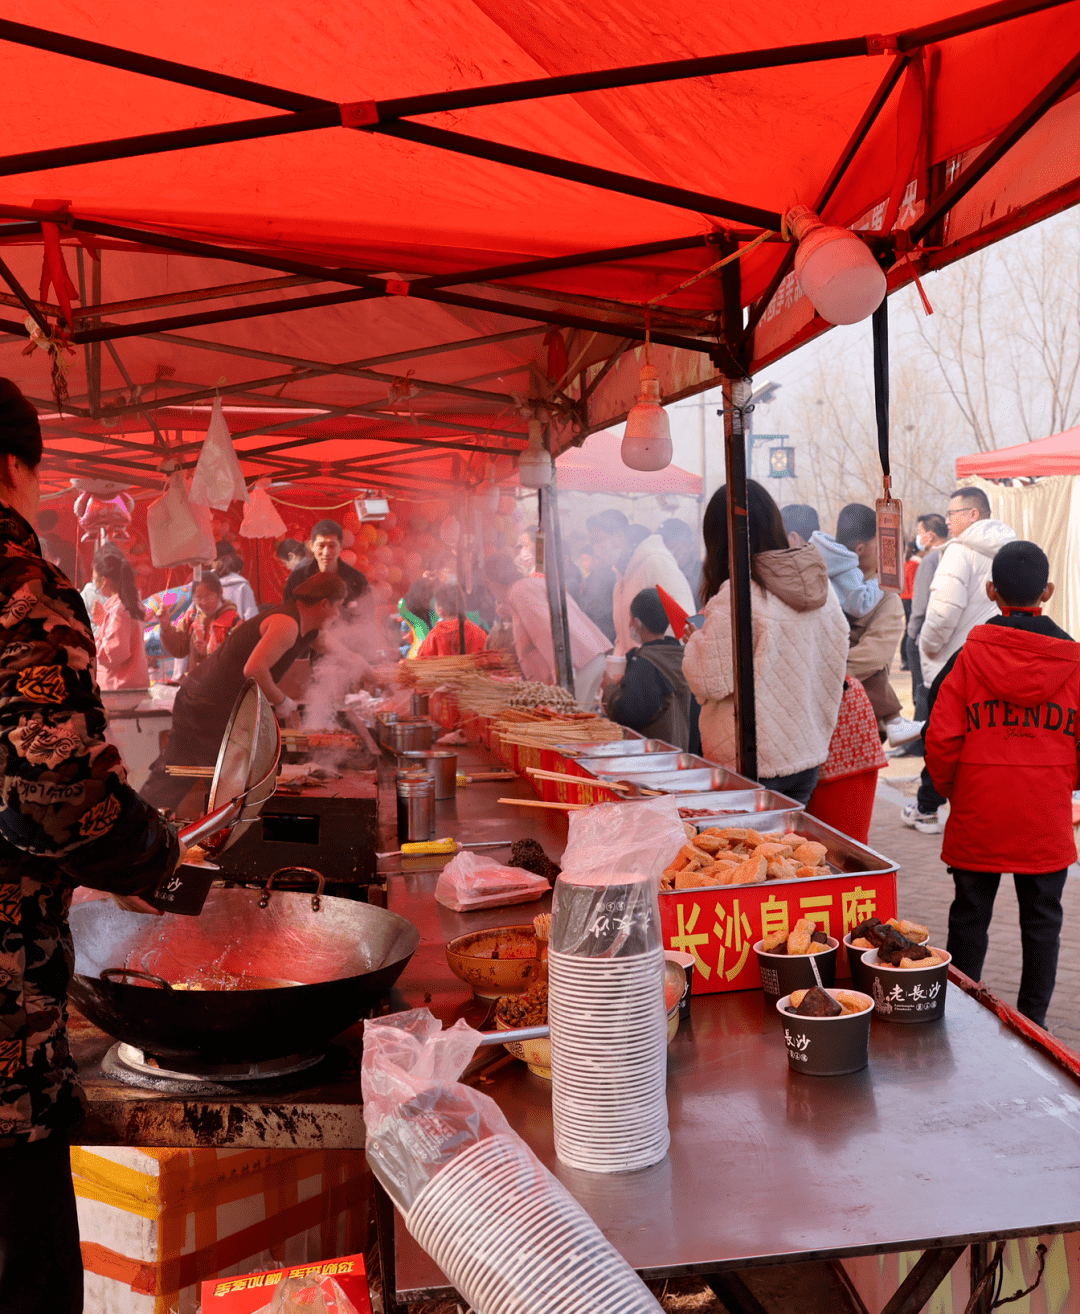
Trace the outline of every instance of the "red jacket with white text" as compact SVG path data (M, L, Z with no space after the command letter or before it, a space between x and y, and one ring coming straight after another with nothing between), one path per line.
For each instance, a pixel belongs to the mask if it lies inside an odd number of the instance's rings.
M943 841L942 860L949 866L976 872L1045 873L1059 870L1078 860L1072 825L1071 794L1077 786L1078 741L1080 737L1080 643L1012 627L1002 620L975 627L940 685L926 733L926 763L935 786L952 803Z

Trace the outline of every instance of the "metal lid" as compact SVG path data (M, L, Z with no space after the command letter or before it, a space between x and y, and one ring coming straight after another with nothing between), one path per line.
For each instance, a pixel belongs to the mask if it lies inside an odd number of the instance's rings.
M399 759L413 759L419 761L427 761L435 759L444 760L458 757L456 751L444 749L431 749L427 750L407 750L399 754Z

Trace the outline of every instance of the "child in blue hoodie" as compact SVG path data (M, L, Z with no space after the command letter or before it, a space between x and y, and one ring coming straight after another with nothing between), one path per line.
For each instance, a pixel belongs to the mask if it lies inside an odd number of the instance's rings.
M843 611L850 617L858 619L867 615L881 602L883 595L877 578L865 579L859 564L859 559L855 551L819 529L811 535L810 541L819 551L824 559L830 582L838 598Z

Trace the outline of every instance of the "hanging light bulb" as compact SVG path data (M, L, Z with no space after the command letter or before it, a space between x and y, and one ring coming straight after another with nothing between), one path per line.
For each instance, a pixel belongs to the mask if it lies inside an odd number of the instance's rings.
M523 487L541 489L548 487L552 476L552 463L550 455L543 443L541 422L535 418L528 421L529 444L519 457L519 480Z
M878 308L886 294L887 284L885 274L864 241L849 229L827 225L812 211L802 205L791 208L786 217L787 226L799 244L795 259L795 273L802 290L822 318L834 325L855 323L867 318Z
M496 481L496 469L493 461L489 457L485 469L485 476L483 481L479 486L475 495L475 504L478 510L490 514L495 514L498 510L500 494Z
M628 414L621 450L622 461L627 467L643 471L662 470L670 464L672 457L672 446L669 419L661 404L658 371L646 361L640 372L641 383L639 401Z

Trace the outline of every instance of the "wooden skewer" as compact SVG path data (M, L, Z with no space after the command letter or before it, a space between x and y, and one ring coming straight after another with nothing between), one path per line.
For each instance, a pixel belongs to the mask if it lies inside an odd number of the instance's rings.
M498 803L507 805L571 811L569 810L584 810L593 805L587 804L563 803L513 798L499 798Z
M166 764L166 772L171 776L180 777L205 778L209 779L213 777L215 771L214 767L175 765Z
M538 779L563 783L570 782L579 785L611 789L620 793L628 790L632 787L622 782L612 782L586 777L576 776L553 772L538 768L527 768L528 774Z

